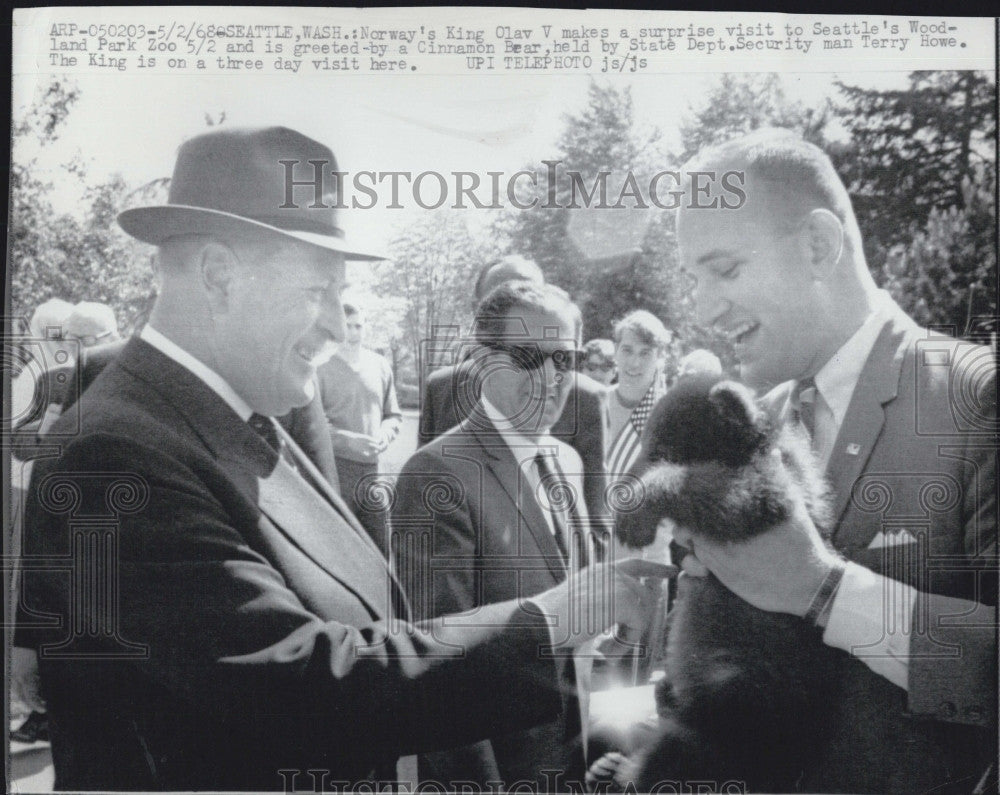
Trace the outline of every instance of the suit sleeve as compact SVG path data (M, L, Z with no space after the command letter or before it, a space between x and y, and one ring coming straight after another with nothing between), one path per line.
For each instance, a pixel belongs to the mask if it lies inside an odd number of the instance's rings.
M73 443L55 466L32 484L28 513L38 554L67 557L72 544L70 516L108 516L108 490L98 483L127 473L133 487L118 497L124 503L113 530L115 556L92 558L95 578L116 578L120 604L115 636L147 648L147 657L127 664L150 683L211 714L225 716L249 731L261 732L272 743L297 743L300 749L339 747L366 759L374 749L402 754L449 746L540 722L558 712L559 700L552 690L556 667L536 653L549 639L542 620L529 627L509 626L517 605L508 602L484 608L477 628L449 626L440 621L418 625L378 622L359 627L321 619L306 608L262 552L251 548L238 528L259 518L230 514L202 476L160 450L117 437L87 436ZM63 571L44 571L26 581L28 602L59 611L65 623L73 612L74 591ZM86 642L103 646L113 640L99 633Z
M392 526L400 541L395 559L397 576L405 589L415 616L421 619L474 609L481 603L475 570L476 548L472 514L462 481L449 471L444 459L428 451L417 451L406 464L397 482L397 499L393 509ZM477 743L420 756L422 777L444 782L466 781L485 782L503 780L492 742L486 738Z
M915 610L911 638L908 693L908 705L911 713L931 716L944 721L986 726L995 725L997 697L997 523L996 476L997 440L995 436L969 435L963 454L966 476L963 483L964 542L966 557L976 571L977 594L975 601L935 595L923 595L922 609ZM977 395L980 416L996 422L996 382L994 370L992 376L983 380Z
M470 610L480 605L476 580L476 543L471 510L463 481L450 471L442 457L428 451L417 451L405 465L396 484L397 496L392 512L392 526L399 539L399 547L395 557L398 576L410 600L417 620Z

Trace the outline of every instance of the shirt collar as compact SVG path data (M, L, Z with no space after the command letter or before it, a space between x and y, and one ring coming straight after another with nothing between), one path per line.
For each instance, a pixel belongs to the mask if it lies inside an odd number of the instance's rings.
M857 330L834 354L815 375L816 388L832 412L838 428L842 423L858 380L885 320L889 299L885 292L880 290L880 296L872 311Z
M484 412L513 451L523 450L527 446L555 445L556 441L548 432L540 435L538 439L530 439L514 428L510 420L501 413L486 397L482 395L481 400Z
M250 407L220 375L147 323L139 334L141 339L189 371L202 381L230 406L244 422L248 421L254 412Z

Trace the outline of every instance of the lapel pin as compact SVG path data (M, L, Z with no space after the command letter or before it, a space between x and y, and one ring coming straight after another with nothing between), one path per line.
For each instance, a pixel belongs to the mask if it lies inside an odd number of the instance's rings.
M846 454L853 456L857 456L860 452L860 445L856 443L849 443L846 448Z

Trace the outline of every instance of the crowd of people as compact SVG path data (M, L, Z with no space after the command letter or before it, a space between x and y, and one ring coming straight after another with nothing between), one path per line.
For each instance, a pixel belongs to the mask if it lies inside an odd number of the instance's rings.
M615 323L612 338L585 342L580 308L531 261L514 255L484 267L470 287L476 318L451 363L423 378L417 448L391 482L380 474L379 457L400 432L402 419L389 362L365 346L366 311L343 297L346 262L375 256L351 245L333 207L288 206L276 162L334 162L329 147L286 128L211 131L181 146L167 204L124 211L118 222L133 237L156 247L161 290L146 321L125 341L105 305L48 300L33 313L23 372L13 380L13 432L23 492L15 529L24 563L18 579L14 695L33 711L17 739L50 739L58 790L286 790L332 782L399 781L485 791L627 787L644 749L592 734L589 700L596 687L640 685L664 676L672 608L689 578L713 577L750 606L810 623L817 642L841 651L842 694L830 742L800 773L800 792L968 792L988 781L996 710L995 363L990 350L922 330L874 284L848 194L824 152L785 131L761 131L700 153L685 171L744 173L747 202L737 209L706 200L678 211L677 231L683 267L694 276L698 320L734 340L739 372L726 373L714 352L696 348L668 367L672 331L647 310L635 309ZM631 551L615 534L615 519L637 495L651 412L674 386L692 378L739 380L756 390L769 423L804 433L830 486L831 527L817 527L806 511L743 544L718 544L685 527L660 523L653 546ZM113 594L86 589L83 582L113 582ZM903 741L887 744L886 720Z

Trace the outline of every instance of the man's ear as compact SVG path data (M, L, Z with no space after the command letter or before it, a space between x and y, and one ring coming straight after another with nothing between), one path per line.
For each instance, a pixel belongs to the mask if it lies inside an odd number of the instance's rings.
M844 228L836 215L824 208L817 208L810 212L799 234L804 256L810 267L814 279L823 280L835 274L836 267L843 253L844 239Z
M201 277L213 315L218 312L223 312L227 310L230 302L234 277L238 262L236 255L228 246L213 241L205 244L200 253L199 265Z

